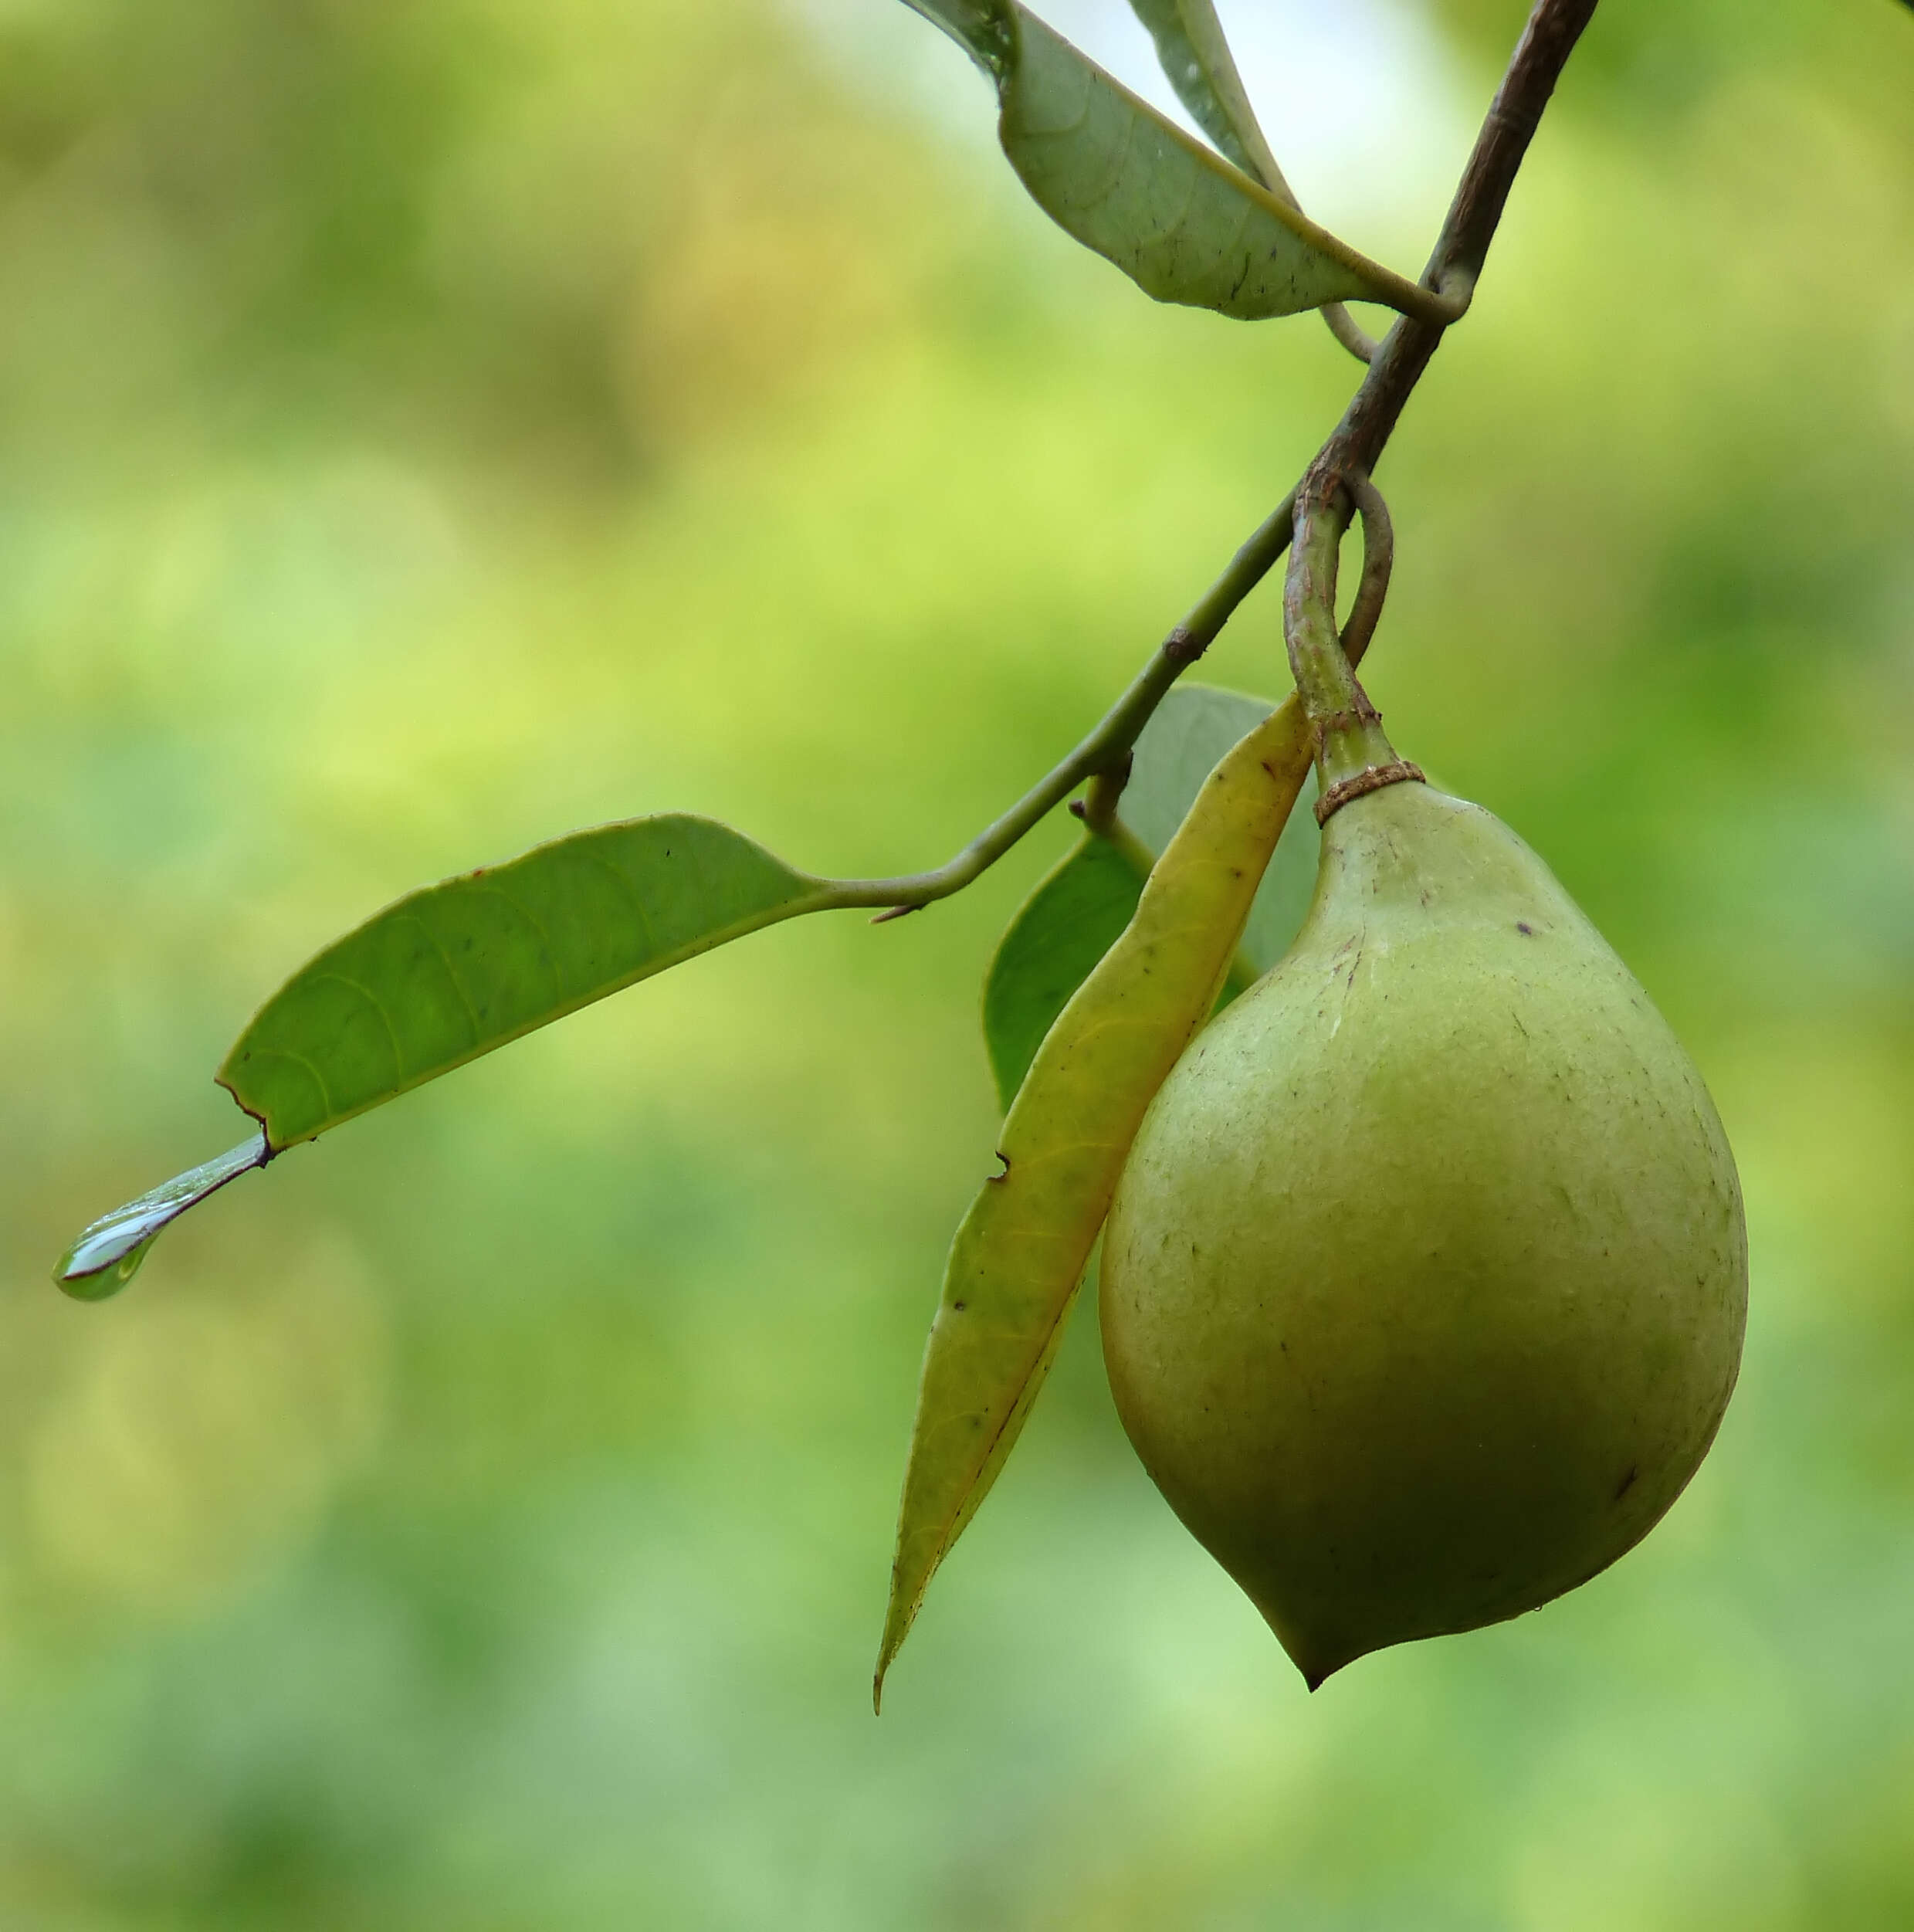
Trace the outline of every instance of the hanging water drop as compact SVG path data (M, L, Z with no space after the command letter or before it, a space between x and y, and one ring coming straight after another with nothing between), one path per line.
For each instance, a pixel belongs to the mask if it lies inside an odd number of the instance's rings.
M248 1141L218 1158L188 1171L92 1224L61 1259L54 1272L54 1282L70 1297L85 1301L102 1301L120 1292L137 1273L159 1234L181 1215L242 1174L265 1164L271 1154L263 1132L256 1132Z

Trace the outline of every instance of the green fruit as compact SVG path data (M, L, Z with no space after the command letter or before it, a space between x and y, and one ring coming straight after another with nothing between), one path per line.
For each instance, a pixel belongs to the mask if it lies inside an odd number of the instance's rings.
M1392 1643L1475 1628L1533 1608L1594 1576L1639 1541L1681 1493L1712 1440L1736 1380L1744 1323L1747 1256L1739 1185L1722 1127L1698 1074L1644 991L1536 856L1491 814L1419 783L1397 782L1352 799L1327 821L1313 906L1288 957L1201 1035L1155 1097L1128 1158L1106 1229L1101 1286L1104 1347L1119 1412L1142 1460L1178 1514L1257 1604L1312 1687L1354 1658Z

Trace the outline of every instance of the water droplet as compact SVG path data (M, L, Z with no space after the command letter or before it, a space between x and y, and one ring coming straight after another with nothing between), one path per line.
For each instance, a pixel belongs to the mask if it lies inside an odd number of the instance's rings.
M56 1285L74 1299L97 1302L117 1293L137 1273L159 1234L182 1213L242 1173L263 1165L270 1155L263 1132L228 1153L180 1176L92 1224L62 1258L53 1274Z
M138 1271L158 1237L155 1232L103 1266L85 1266L90 1256L83 1250L97 1249L99 1240L83 1241L63 1256L54 1277L58 1286L72 1298L90 1302L104 1300L118 1293Z

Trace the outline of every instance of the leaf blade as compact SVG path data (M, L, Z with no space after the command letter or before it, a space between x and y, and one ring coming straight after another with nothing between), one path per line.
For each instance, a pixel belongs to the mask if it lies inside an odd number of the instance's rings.
M1013 53L999 78L1001 144L1032 198L1068 232L1120 268L1153 298L1252 320L1292 314L1347 298L1376 301L1435 321L1447 316L1440 297L1361 254L1174 125L1022 6L1013 8Z
M592 828L405 896L314 956L264 1005L231 1049L215 1077L262 1125L273 1151L317 1134L621 988L764 926L835 903L830 885L790 867L754 842L713 820L676 813Z
M993 76L1001 75L1011 56L1015 41L1015 25L1006 0L905 0L905 4L943 30Z
M1001 1108L1008 1113L1047 1032L1077 988L1119 938L1134 913L1144 877L1134 860L1108 839L1089 832L1039 884L1006 929L985 977L982 1025Z
M1228 160L1195 141L1015 0L905 0L963 46L998 86L1000 144L1028 192L1065 231L1117 266L1155 299L1254 320L1293 314L1347 298L1372 300L1435 321L1448 316L1439 297L1360 253L1262 185L1229 124L1226 107L1208 83L1199 120L1218 140Z
M1163 852L1183 822L1208 773L1231 747L1277 707L1268 699L1221 687L1184 681L1171 691L1138 737L1130 779L1119 805L1122 822L1147 850ZM1255 894L1243 936L1241 951L1258 972L1266 971L1283 956L1302 924L1314 887L1319 842L1317 827L1307 812L1293 809ZM1305 778L1299 802L1313 802L1316 781L1313 768Z
M1255 177L1260 172L1238 135L1231 114L1191 37L1177 0L1130 0L1133 12L1151 36L1160 67L1187 111L1218 149L1244 173Z
M1225 753L1274 709L1269 700L1185 681L1169 693L1138 739L1113 839L1089 832L1035 889L1007 927L985 977L982 1017L986 1048L1001 1107L1007 1113L1046 1033L1133 914L1144 876L1182 822L1206 776ZM1293 811L1254 899L1238 958L1255 976L1276 963L1300 927L1313 886L1317 839L1306 814ZM1250 983L1233 974L1225 1002ZM1313 773L1304 792L1313 796Z
M927 1350L900 1509L896 1553L874 1686L876 1700L935 1571L993 1481L1024 1418L1093 1246L1137 1125L1163 1079L1210 1012L1232 956L1260 873L1288 816L1311 756L1306 722L1293 699L1256 727L1218 765L1143 891L1134 918L1048 1033L1000 1137L1004 1173L986 1181L956 1234Z

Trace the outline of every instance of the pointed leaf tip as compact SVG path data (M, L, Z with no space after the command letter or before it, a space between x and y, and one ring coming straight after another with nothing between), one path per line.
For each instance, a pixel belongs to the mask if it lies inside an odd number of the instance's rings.
M99 1301L116 1294L131 1280L161 1232L185 1212L242 1174L263 1165L271 1156L263 1129L225 1154L182 1174L92 1223L65 1254L54 1271L55 1283L76 1300Z

